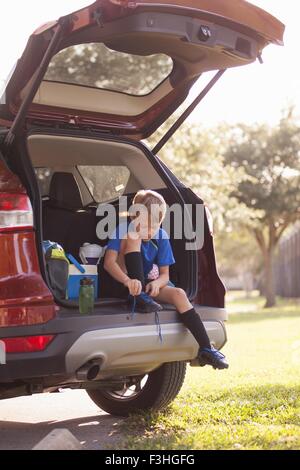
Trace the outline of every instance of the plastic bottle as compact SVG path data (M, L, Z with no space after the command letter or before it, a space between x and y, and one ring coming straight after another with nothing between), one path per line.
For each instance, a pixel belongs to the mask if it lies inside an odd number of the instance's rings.
M94 309L94 285L93 280L88 278L85 278L80 281L79 303L79 309L81 314L89 314L93 313Z
M79 252L79 256L84 265L89 265L87 264L95 265L99 264L103 253L103 249L101 246L94 244L84 243L84 245L80 248Z

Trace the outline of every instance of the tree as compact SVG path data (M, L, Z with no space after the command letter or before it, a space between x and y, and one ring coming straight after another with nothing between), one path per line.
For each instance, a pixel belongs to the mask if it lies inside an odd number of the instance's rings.
M216 239L216 250L218 254L218 266L221 277L226 279L237 279L245 291L248 297L255 286L262 270L261 256L254 238L251 235L248 230L239 223L230 228L229 230L218 233Z
M182 182L189 187L203 200L212 213L216 231L224 230L230 226L234 220L238 220L241 216L242 206L229 196L243 176L240 171L224 165L224 158L222 154L226 148L226 142L223 138L224 132L223 126L219 128L209 128L186 121L177 131L169 142L161 151L159 156ZM148 140L148 144L152 149L158 141L175 120L177 116L173 116Z
M266 307L274 306L276 301L273 274L273 267L275 251L280 239L287 228L300 217L300 129L291 109L281 120L277 126L273 127L262 125L249 126L241 125L231 134L231 142L225 154L225 160L230 167L234 169L242 168L246 175L230 195L251 210L251 214L245 224L253 235L260 249L264 262Z

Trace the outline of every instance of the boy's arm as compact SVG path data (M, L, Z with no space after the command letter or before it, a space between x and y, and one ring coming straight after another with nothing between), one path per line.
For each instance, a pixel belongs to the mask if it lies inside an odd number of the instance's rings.
M168 283L170 279L169 274L169 266L161 266L160 268L159 266L159 271L160 275L158 279L156 280L158 280L160 284L160 288L161 288L165 287Z
M137 280L130 279L128 275L123 272L117 261L118 257L118 252L113 250L107 249L106 252L104 262L104 268L114 279L122 284L129 289L129 293L135 296L140 294L142 289L141 281Z

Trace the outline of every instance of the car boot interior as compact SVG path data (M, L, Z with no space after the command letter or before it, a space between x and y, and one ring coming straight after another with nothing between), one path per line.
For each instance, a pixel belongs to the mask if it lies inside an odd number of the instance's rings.
M80 248L84 241L96 243L95 236L96 214L92 207L84 209L84 205L78 184L73 174L66 172L55 172L51 177L49 193L49 199L44 201L42 214L43 218L43 235L45 240L55 241L61 245L69 253L78 258Z
M118 217L123 209L120 205L120 196L127 196L129 207L136 192L141 189L152 189L163 195L168 205L178 202L173 189L169 187L164 175L159 174L160 170L156 168L157 160L150 161L143 151L141 147L122 142L114 142L108 139L103 140L63 135L32 134L27 139L27 149L37 178L42 199L42 239L59 243L67 253L71 254L80 262L79 251L84 243L98 244L104 247L110 234L108 232L99 239L97 235L97 226L103 219L104 215L99 216L99 208L101 213L106 215L105 206L109 203L114 206L117 214L116 225L119 221ZM177 286L189 291L189 286L187 285L189 264L186 259L186 253L184 247L184 240L175 240L173 236L173 228L171 225L170 238L176 261L176 265L172 266L170 272L171 279ZM101 289L99 289L101 300L105 287L102 282L110 283L106 275L99 277Z

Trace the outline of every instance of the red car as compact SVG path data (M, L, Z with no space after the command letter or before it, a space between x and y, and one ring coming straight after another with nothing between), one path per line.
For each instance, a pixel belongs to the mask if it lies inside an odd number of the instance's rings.
M96 228L101 220L99 210L109 201L118 212L121 195L131 198L138 189L153 189L161 193L169 204L203 204L200 198L177 179L156 155L164 144L189 113L228 68L249 64L260 58L263 50L269 43L282 44L284 25L267 13L243 0L135 0L102 0L46 25L34 32L9 79L0 103L0 347L0 399L56 390L64 387L85 389L98 406L110 413L125 415L138 410L161 409L176 397L184 380L186 365L197 355L197 344L181 323L176 312L168 305L160 315L163 343L158 340L154 314L131 316L121 299L98 297L92 315L80 315L78 301L58 298L53 291L43 250L43 241L50 240L58 243L78 260L80 247L86 242L106 245L96 237ZM219 349L226 343L224 296L225 289L217 273L210 219L205 215L203 247L185 251L186 240L170 237L176 261L171 277L178 287L185 289L203 320L213 344ZM152 135L186 99L192 86L202 73L217 70L216 75L193 104L154 149L150 150L142 141ZM191 232L195 228L192 216L189 221Z

